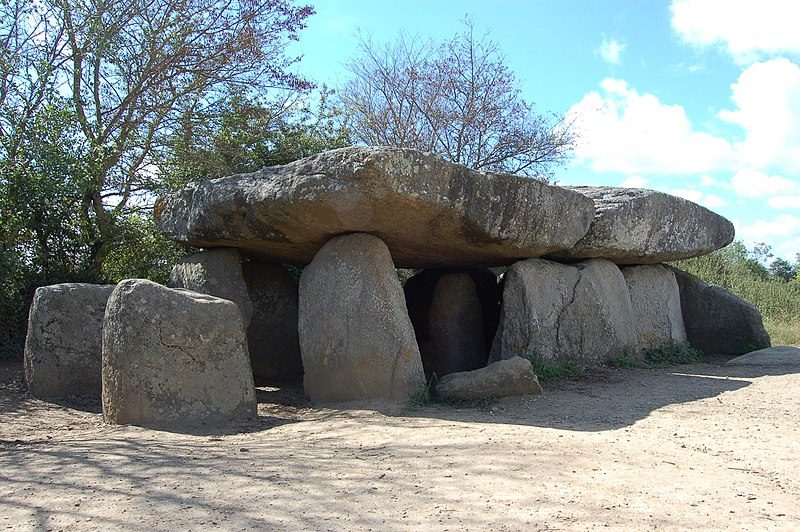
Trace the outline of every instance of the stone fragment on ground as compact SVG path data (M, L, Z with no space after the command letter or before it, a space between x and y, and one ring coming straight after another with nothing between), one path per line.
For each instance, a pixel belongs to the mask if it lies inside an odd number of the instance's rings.
M303 371L298 334L298 285L286 268L279 264L250 259L242 263L243 275L253 307L253 316L247 330L247 340L253 374L258 382L278 381L300 376Z
M709 354L737 355L771 346L770 338L764 327L760 312L754 305L721 287L708 285L693 275L672 267L678 284L684 323L688 342L693 347Z
M486 398L526 395L537 395L543 393L530 361L520 357L512 358L495 362L485 367L471 371L452 373L441 378L435 388L435 392L440 399L451 400L470 400Z
M328 151L281 166L267 168L254 173L214 179L160 199L155 211L158 228L170 239L201 247L232 246L283 262L307 264L330 238L345 233L366 232L385 241L397 266L415 268L454 265L502 265L572 247L586 232L594 216L594 202L585 195L521 176L480 173L433 155L407 149L379 147L352 147Z
M514 264L505 274L501 323L490 354L490 362L517 356L554 363L574 362L583 365L593 365L623 354L635 355L638 351L633 318L633 309L625 281L618 267L610 261L595 259L572 265L563 264L541 259L530 259Z
M172 289L146 280L134 279L120 282L109 299L103 330L102 404L104 420L110 423L149 426L214 426L256 416L256 397L246 344L244 326L241 314L235 303L224 299L183 289Z
M304 370L304 389L315 402L339 402L363 400L381 400L404 401L422 392L425 382L420 354L406 307L402 289L388 248L379 238L365 234L351 234L334 238L324 246L302 273L299 294L299 337Z
M728 365L741 366L776 367L783 366L800 366L800 348L795 346L773 346L748 353L732 359L727 362Z
M594 201L596 210L594 219L587 233L569 250L556 252L551 256L561 259L605 258L620 264L652 264L704 255L729 244L734 238L734 227L729 220L691 201L675 196L650 190L629 188L581 186L567 188L585 195Z
M668 344L681 343L687 340L678 285L673 271L662 265L645 265L623 268L622 272L628 287L634 315L634 324L640 350L658 348Z
M103 320L107 302L115 286L78 283L65 283L37 288L29 313L28 327L24 353L25 378L28 389L33 396L41 398L64 398L70 396L99 396L101 392L101 364Z

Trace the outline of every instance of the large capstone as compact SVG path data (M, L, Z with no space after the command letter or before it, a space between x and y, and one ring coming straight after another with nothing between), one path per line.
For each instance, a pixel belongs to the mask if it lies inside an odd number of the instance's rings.
M519 357L512 358L495 362L486 367L475 370L449 374L441 379L435 387L436 394L440 399L455 400L472 400L482 398L486 398L527 395L541 395L542 391L530 361Z
M709 354L737 355L769 347L771 343L769 335L764 328L761 315L757 308L750 303L721 287L709 285L689 273L672 268L677 280L687 340L691 346Z
M635 328L640 350L658 348L670 344L685 342L687 338L684 323L678 286L673 272L665 266L659 265L642 265L644 266L629 267L622 270L629 291L635 319Z
M323 247L301 274L299 304L299 333L304 372L304 386L308 395L316 402L337 402L357 400L394 400L405 401L424 390L425 381L420 354L406 308L402 290L389 251L384 243L373 235L353 234L334 238Z
M122 281L111 294L106 311L103 334L102 395L104 420L111 423L150 426L211 426L256 416L255 390L247 351L244 326L240 311L232 301L182 289L171 289L149 281L135 279Z
M99 396L101 392L101 363L103 322L106 305L115 285L99 285L76 283L66 283L37 288L30 310L24 355L25 379L30 392L34 397L49 398L64 398L70 396Z
M622 274L617 266L607 260L595 259L572 265L567 265L540 259L529 259L515 264L505 273L501 323L492 348L490 362L519 356L555 364L571 362L581 365L594 365L613 357L625 354L634 355L638 352L631 300Z
M734 227L729 220L697 204L679 197L644 189L581 186L567 188L580 193L593 200L595 205L595 217L587 233L570 250L554 252L551 256L558 259L606 258L620 264L651 264L703 255L727 245L734 239Z
M408 149L378 147L362 148L353 147L329 151L281 166L266 168L258 172L214 179L160 199L155 211L157 226L168 238L200 247L230 246L284 262L307 264L329 239L339 234L362 232L373 234L386 243L397 266L413 268L453 265L499 265L570 248L585 234L594 216L594 202L585 195L520 176L481 173L446 161L437 156Z
M247 260L242 263L243 274L254 309L252 318L247 330L247 339L253 373L257 382L267 382L300 376L303 371L298 334L298 284L283 265L255 260Z

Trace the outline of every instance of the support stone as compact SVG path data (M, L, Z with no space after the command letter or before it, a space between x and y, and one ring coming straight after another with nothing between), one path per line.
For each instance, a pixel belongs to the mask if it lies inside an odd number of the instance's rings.
M359 400L384 400L405 401L424 390L425 380L419 351L405 305L403 294L388 248L379 238L366 234L352 234L333 238L323 246L303 272L300 281L299 314L299 336L304 369L304 387L311 399L317 402L337 402Z

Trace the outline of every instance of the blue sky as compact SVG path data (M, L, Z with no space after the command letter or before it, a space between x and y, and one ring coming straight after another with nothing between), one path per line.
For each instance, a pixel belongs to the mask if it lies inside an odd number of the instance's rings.
M640 186L669 192L699 202L734 221L738 237L750 245L763 241L773 246L775 254L789 258L800 252L800 32L794 27L800 19L800 0L744 0L604 1L440 0L414 1L310 0L316 11L291 52L304 55L297 69L314 81L334 86L348 76L343 64L357 51L357 31L367 31L376 42L392 41L401 29L440 41L463 29L461 19L470 14L479 33L488 32L519 80L523 95L540 109L575 116L581 137L572 163L555 174L559 183Z

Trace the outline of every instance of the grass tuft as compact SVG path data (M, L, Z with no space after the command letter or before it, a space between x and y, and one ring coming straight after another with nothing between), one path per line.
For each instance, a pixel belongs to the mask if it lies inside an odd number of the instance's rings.
M586 376L587 372L572 361L563 362L558 364L534 358L529 358L533 366L534 373L536 374L540 381L551 381L582 378Z
M686 342L668 342L658 347L645 349L644 354L644 358L647 363L655 365L674 365L699 363L704 361L704 356L702 352L689 346Z

